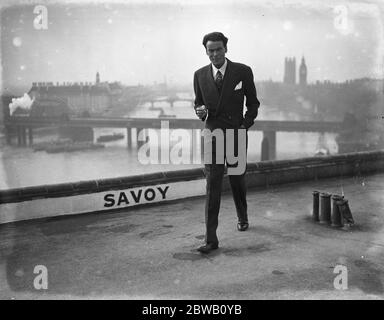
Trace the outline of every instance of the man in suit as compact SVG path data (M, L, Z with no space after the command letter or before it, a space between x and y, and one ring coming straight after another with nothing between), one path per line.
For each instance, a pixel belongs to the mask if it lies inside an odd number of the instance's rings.
M234 134L234 152L245 150L244 154L240 156L246 157L247 140L241 141L237 139L241 132L247 134L247 130L252 126L257 115L260 103L257 97L253 76L251 68L243 64L233 62L226 58L228 40L221 32L213 32L204 36L203 43L211 64L197 70L194 75L194 86L195 98L194 107L197 115L205 124L205 128L211 132L220 130L224 132L224 140L228 139L226 133L230 128ZM219 243L216 232L218 225L218 217L220 206L221 190L224 171L224 163L217 163L215 137L211 141L212 163L205 162L205 170L207 183L206 190L205 217L206 227L205 244L197 249L202 253L208 253L218 248ZM247 230L248 226L245 174L245 170L240 174L229 175L229 168L234 165L229 163L227 156L226 161L231 188L236 208L238 220L237 228L240 232ZM247 110L244 116L244 97L246 97L246 104ZM245 143L245 147L240 148L239 143ZM228 150L224 150L224 154L228 155ZM224 146L228 146L227 141L224 141ZM204 141L204 149L208 145Z

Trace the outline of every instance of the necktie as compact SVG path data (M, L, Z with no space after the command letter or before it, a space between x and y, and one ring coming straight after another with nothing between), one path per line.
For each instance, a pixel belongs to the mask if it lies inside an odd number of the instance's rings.
M220 93L222 87L223 81L223 77L220 71L218 69L216 76L216 80L215 78L216 85Z

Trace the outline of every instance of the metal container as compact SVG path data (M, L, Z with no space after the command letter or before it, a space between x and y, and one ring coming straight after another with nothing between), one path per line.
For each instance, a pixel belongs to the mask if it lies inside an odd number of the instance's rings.
M336 228L344 226L343 225L342 220L342 216L338 206L338 202L341 200L343 200L343 196L337 195L333 195L332 198L332 202L331 221L331 226Z
M340 199L342 200L337 201L338 208L342 218L344 226L345 225L350 225L348 226L354 225L354 221L348 202L348 200L344 199Z
M313 196L313 204L312 217L314 221L318 222L319 220L319 191L314 191L312 192Z
M331 194L327 193L320 193L320 214L319 219L321 224L330 224L331 220Z

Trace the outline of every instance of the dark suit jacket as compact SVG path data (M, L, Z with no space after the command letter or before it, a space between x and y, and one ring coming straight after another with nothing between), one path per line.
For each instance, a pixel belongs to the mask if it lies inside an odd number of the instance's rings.
M242 124L247 129L252 126L257 115L260 103L257 97L253 76L251 68L243 64L232 62L228 59L227 67L224 76L223 86L220 95L216 85L212 73L212 66L210 64L196 71L194 75L195 109L200 106L205 105L208 109L208 117L214 117L228 123L230 127L239 128ZM244 95L246 98L246 103L247 111L243 117ZM234 90L241 80L242 88L238 90Z

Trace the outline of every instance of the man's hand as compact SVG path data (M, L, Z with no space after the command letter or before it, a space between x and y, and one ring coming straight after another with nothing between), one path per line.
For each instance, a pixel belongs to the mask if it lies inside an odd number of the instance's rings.
M200 106L195 109L196 113L199 118L200 119L202 120L207 114L207 108L204 106Z

